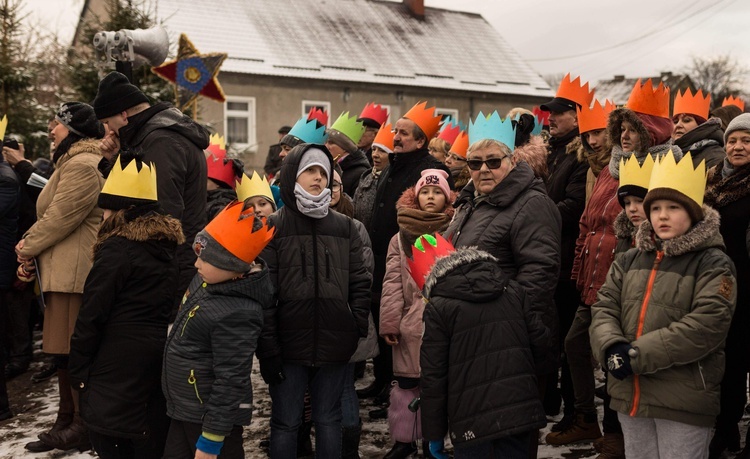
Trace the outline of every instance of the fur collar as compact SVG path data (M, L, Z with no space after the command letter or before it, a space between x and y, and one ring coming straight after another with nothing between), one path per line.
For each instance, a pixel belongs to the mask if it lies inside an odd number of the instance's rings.
M487 261L497 263L499 260L490 254L475 247L462 247L446 256L437 259L434 265L426 279L423 289L424 297L430 299L433 288L438 284L441 279L460 266L479 261Z
M615 235L618 239L627 239L632 242L633 239L636 235L638 228L631 222L627 216L626 211L623 209L616 217L613 223L613 227Z
M717 211L704 204L703 209L704 219L696 224L686 233L673 239L666 241L657 240L651 223L647 220L642 223L636 234L636 246L639 250L650 252L657 250L657 245L661 245L665 256L673 257L712 247L724 248L723 240L719 232L720 218Z
M708 183L705 198L707 203L717 208L721 208L738 200L750 194L750 166L745 166L735 169L734 173L724 178L722 174L723 162L709 169L707 183Z
M68 151L57 160L56 167L59 168L70 159L75 156L86 153L95 155L101 157L101 151L100 144L101 140L97 139L84 139L78 141L71 145Z
M122 217L110 228L111 225L103 225L97 237L94 247L94 253L96 253L105 241L112 237L122 237L129 240L139 242L143 242L151 240L165 240L174 242L177 244L183 244L185 240L180 221L170 216L152 213L144 216L141 216L130 221L126 221ZM118 217L114 214L112 218Z

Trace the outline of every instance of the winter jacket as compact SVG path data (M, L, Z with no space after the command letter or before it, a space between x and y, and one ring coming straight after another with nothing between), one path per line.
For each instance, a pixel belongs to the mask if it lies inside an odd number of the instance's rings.
M372 314L368 313L368 332L366 337L360 337L355 351L349 362L361 362L373 358L378 355L379 351L378 346L378 337L377 332ZM374 259L368 232L364 225L356 219L352 219L362 242L362 248L363 258L367 272L371 277L374 267ZM342 200L345 196L346 195L342 195Z
M177 267L174 261L176 246L184 240L178 219L155 214L136 218L98 236L93 267L86 280L82 304L71 341L69 368L72 387L80 392L80 407L81 415L90 429L105 435L129 438L144 438L150 433L149 409L163 407L163 402L155 401L162 398L160 379L163 353L172 303L172 287L177 278Z
M19 210L20 186L17 176L9 164L0 158L0 291L10 288L15 278L16 269L18 265L14 248L17 241Z
M550 152L547 158L549 176L546 185L548 195L557 206L562 219L560 279L570 279L575 253L576 243L579 233L579 222L585 206L585 193L586 177L589 166L587 161L580 159L577 153L580 143L578 131L575 129L559 139L555 138L550 139Z
M236 190L224 188L218 188L218 189L207 191L207 197L206 212L208 221L210 221L230 203L237 199Z
M308 144L303 147L293 149L285 159L280 175L282 197L286 205L270 217L276 231L273 239L261 254L269 266L271 280L277 291L276 301L265 312L265 324L258 351L259 359L281 356L284 362L310 366L347 363L355 351L359 338L367 336L371 278L365 267L362 244L357 228L352 219L331 210L321 219L308 218L297 209L294 188L301 157L307 149L314 147L325 151L333 167L333 162L327 149L321 145Z
M141 150L145 160L154 164L159 172L157 177L159 202L167 213L180 221L187 241L178 248L177 259L180 274L179 281L175 287L175 304L179 299L196 272L194 265L196 258L192 245L195 235L207 225L206 209L207 197L206 185L207 181L207 168L204 151L209 146L209 136L208 131L178 110L165 103L159 103L129 118L129 123L120 129L119 136L123 148Z
M360 180L364 173L365 173L372 168L366 157L364 152L358 149L355 153L349 154L341 160L338 163L342 171L342 177L343 191L353 197L358 187Z
M711 118L673 142L680 147L683 152L690 152L695 168L705 159L707 169L722 163L726 155L724 147L723 131L721 127L721 120L717 118Z
M69 150L58 159L55 171L37 199L37 221L29 230L24 238L24 248L20 251L23 256L37 257L41 287L44 292L79 293L83 292L85 282L92 265L91 253L102 217L102 210L97 207L98 196L105 180L98 169L101 158L99 140L92 139L79 141L72 145Z
M504 273L496 259L487 253L473 248L462 248L438 260L427 279L424 290L428 302L424 314L424 334L420 357L422 371L421 384L421 417L423 438L430 440L440 440L449 432L453 445L469 445L530 431L546 425L546 417L539 397L535 372L544 359L553 338L550 330L535 318L531 299L523 287Z
M583 304L590 306L596 299L596 293L604 282L608 271L614 257L617 240L613 227L613 222L622 209L619 203L617 192L619 185L619 181L610 175L609 170L605 168L600 173L593 191L591 200L587 204L579 224L580 231L576 246L575 256L571 277L576 283L577 288L580 293Z
M489 195L475 197L474 183L469 183L460 194L455 204L457 211L445 235L457 247L475 246L497 258L503 273L519 283L531 295L533 307L554 335L553 344L547 351L547 356L537 367L538 374L546 374L557 368L558 353L555 347L557 342L557 313L553 299L559 275L560 261L560 234L561 220L560 213L547 195L543 182L534 175L529 165L523 162L517 164L503 180Z
M249 425L252 417L252 387L250 378L253 356L263 325L263 310L273 303L273 289L268 269L259 258L259 271L252 270L246 277L217 284L205 284L198 274L191 282L166 343L162 376L162 387L167 403L167 414L174 420L203 424L201 431L220 436L228 436L234 425Z
M704 205L704 220L695 225L685 234L668 241L657 241L649 221L642 222L637 234L637 248L629 251L613 263L606 282L599 291L597 302L592 306L591 343L594 354L601 364L606 364L606 351L616 343L630 343L638 354L629 360L634 374L621 381L608 376L608 390L611 396L611 407L621 413L632 416L664 419L711 428L719 411L720 384L724 371L724 345L736 300L736 286L733 263L726 254L719 230L719 216L717 212Z
M354 218L363 224L369 233L371 229L374 206L378 183L382 173L376 176L371 170L362 175L356 190L353 195L354 214Z

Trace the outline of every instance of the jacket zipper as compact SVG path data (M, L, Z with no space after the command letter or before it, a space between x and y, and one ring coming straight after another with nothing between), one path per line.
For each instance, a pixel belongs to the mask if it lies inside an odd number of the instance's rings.
M197 385L197 380L195 376L194 371L195 370L191 369L190 374L188 378L188 383L192 385L193 385L195 392L196 396L201 404L203 404L202 398L200 397L199 392Z
M315 304L314 312L315 316L313 322L314 327L313 334L314 343L313 344L313 350L312 367L316 366L317 347L318 341L318 316L317 312L319 295L318 276L317 241L317 221L313 220L312 225L313 258L314 268L313 278L314 282L314 298Z
M180 334L180 337L182 337L184 333L189 320L195 316L196 312L200 307L200 305L196 305L188 312L187 317L187 318L184 323Z
M304 248L302 248L301 251L301 266L303 277L303 278L307 277L306 268L306 254Z
M326 279L330 279L330 253L328 248L326 247L325 251L326 263Z
M653 266L649 276L646 290L639 315L638 324L635 339L637 339L642 335L644 326L645 318L655 279L659 266L664 254L663 251L657 251ZM640 392L639 375L634 375L634 388L633 405L629 415L635 418L639 405L641 392Z

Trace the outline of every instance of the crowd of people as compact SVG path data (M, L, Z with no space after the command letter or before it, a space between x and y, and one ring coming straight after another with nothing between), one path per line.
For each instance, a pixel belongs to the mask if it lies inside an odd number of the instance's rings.
M461 458L535 458L540 441L556 446L592 441L600 459L645 458L719 458L728 450L750 459L750 445L742 449L739 425L747 400L750 250L750 116L739 99L731 98L712 111L711 95L700 90L677 93L670 113L670 88L638 80L624 107L597 99L587 83L565 76L552 100L536 108L477 114L467 127L421 102L394 120L383 106L371 102L357 115L343 113L328 127L328 114L317 108L278 132L279 142L270 148L263 175L229 156L224 140L167 103L153 103L120 72L104 76L92 105L71 101L60 106L50 124L51 162L25 160L23 146L6 134L0 164L0 285L4 339L0 347L0 421L13 416L4 381L28 370L32 357L31 312L43 311L42 351L52 359L37 380L57 374L59 398L56 422L25 447L30 452L93 448L101 458L245 458L242 432L252 419L253 391L269 391L272 404L268 439L263 442L271 458L322 457L358 458L361 433L360 399L374 399L369 419L387 419L392 444L382 457ZM255 356L266 387L252 387L250 376ZM370 385L355 389L370 360L374 377ZM543 439L538 431L561 412L563 416ZM603 391L596 387L596 365L607 374ZM595 397L604 399L603 420L597 412Z

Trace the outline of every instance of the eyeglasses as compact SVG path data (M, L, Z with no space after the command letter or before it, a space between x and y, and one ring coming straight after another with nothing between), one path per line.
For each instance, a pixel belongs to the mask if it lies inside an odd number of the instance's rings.
M331 190L332 188L332 192L337 192L341 190L342 184L338 182L333 182L332 185Z
M476 171L481 170L482 166L486 163L488 169L492 170L500 168L503 160L509 156L504 156L500 158L490 158L485 160L473 159L467 160L467 165L470 170Z
M464 158L456 154L452 153L451 153L447 156L454 161L466 162L467 160ZM480 167L481 169L481 166Z

